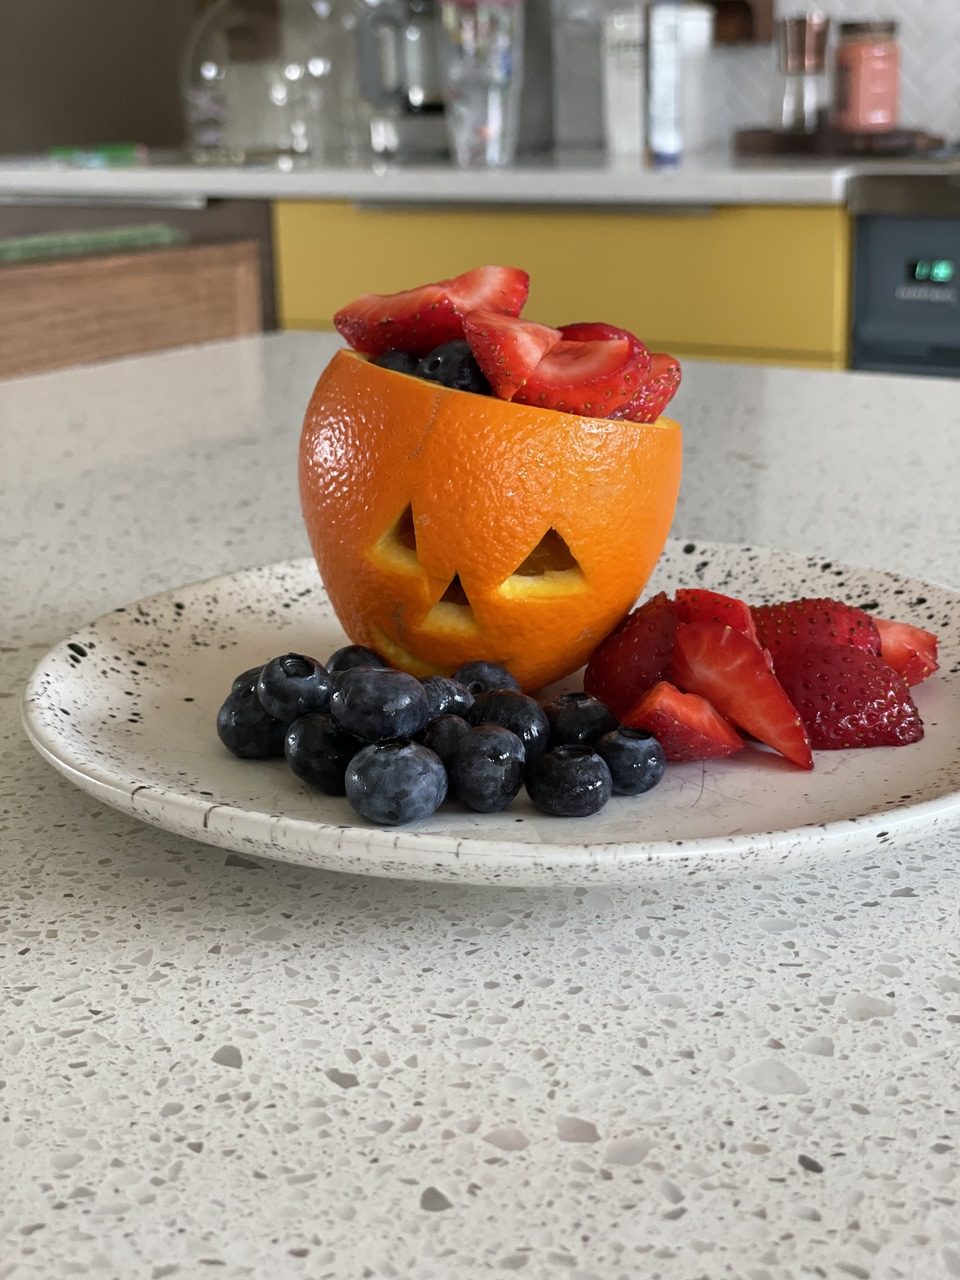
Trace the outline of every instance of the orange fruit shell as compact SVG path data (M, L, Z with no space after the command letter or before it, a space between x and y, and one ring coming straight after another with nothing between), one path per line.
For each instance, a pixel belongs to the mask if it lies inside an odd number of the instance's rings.
M525 689L536 689L576 669L633 605L662 551L673 517L681 476L681 428L669 418L646 424L583 417L461 392L373 365L356 352L341 350L323 371L306 412L300 447L300 492L307 531L329 598L350 640L376 648L395 665L418 675L451 672L464 661L484 659L506 665Z

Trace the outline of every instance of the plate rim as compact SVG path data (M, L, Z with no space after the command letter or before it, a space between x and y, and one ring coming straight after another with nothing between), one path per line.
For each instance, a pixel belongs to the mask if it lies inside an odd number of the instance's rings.
M135 805L136 797L144 792L183 819L175 829L203 843L219 843L209 821L216 810L229 812L234 823L250 829L242 833L284 857L284 843L275 838L283 829L312 837L298 842L319 855L353 845L358 861L370 857L371 867L356 868L356 873L398 875L399 868L383 871L373 859L386 855L395 860L407 855L440 857L461 868L551 863L559 870L573 871L608 862L617 867L719 858L732 861L746 854L775 853L792 844L831 845L846 837L850 846L887 829L893 837L901 827L935 830L960 810L960 785L955 791L859 816L726 836L634 842L591 840L588 831L582 843L524 842L478 833L459 836L407 826L383 827L357 820L337 824L218 802L149 781L118 783L116 774L87 759L81 762L65 747L64 740L39 722L37 687L51 661L70 643L119 612L114 606L47 648L32 669L21 694L20 711L27 738L43 759L77 787L137 819L162 828L168 825ZM259 572L315 565L311 555L244 567L188 583L182 583L126 603L125 610L163 600L182 592L203 590ZM751 544L676 537L668 541L679 550L694 541L698 549L781 555L797 562L822 562L825 556L760 547ZM960 601L960 592L946 583L834 560L832 565L855 574L876 574L897 580L897 584L933 588ZM572 821L538 814L543 823Z

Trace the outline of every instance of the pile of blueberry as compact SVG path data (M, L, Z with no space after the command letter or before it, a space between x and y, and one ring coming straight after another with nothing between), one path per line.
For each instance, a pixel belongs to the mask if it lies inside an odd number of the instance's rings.
M453 389L486 395L490 394L490 385L475 358L468 343L464 339L441 344L421 359L407 351L391 350L372 360L372 364L398 372L422 378Z
M451 678L431 676L421 680L390 667L378 653L353 644L336 651L326 664L292 652L238 675L217 716L217 730L224 745L241 759L266 759L283 756L297 777L328 795L345 795L361 817L380 825L397 825L430 816L450 796L476 812L496 812L508 807L524 783L533 805L547 814L574 818L599 812L613 793L636 796L653 788L664 774L664 754L656 739L622 726L603 704L586 693L567 693L544 705L522 693L511 673L486 661L462 665Z

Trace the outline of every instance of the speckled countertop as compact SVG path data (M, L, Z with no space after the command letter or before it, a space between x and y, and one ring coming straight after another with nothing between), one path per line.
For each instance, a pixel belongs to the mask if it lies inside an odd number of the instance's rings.
M283 335L0 384L0 797L2 972L0 1279L308 1277L312 1280L450 1280L504 1274L584 1280L929 1280L960 1276L960 832L842 858L788 874L625 891L472 889L350 878L226 854L140 826L77 792L29 750L18 724L19 687L42 650L85 620L151 590L307 551L294 496L292 460L303 405L332 344L320 335ZM787 548L958 584L960 392L955 382L691 365L676 408L686 427L687 465L677 533Z

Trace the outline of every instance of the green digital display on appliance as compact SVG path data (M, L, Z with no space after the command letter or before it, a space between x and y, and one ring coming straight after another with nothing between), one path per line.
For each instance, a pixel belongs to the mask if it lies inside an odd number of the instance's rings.
M952 283L956 275L957 265L955 261L945 258L927 258L911 262L908 267L908 279L912 282L946 285Z

